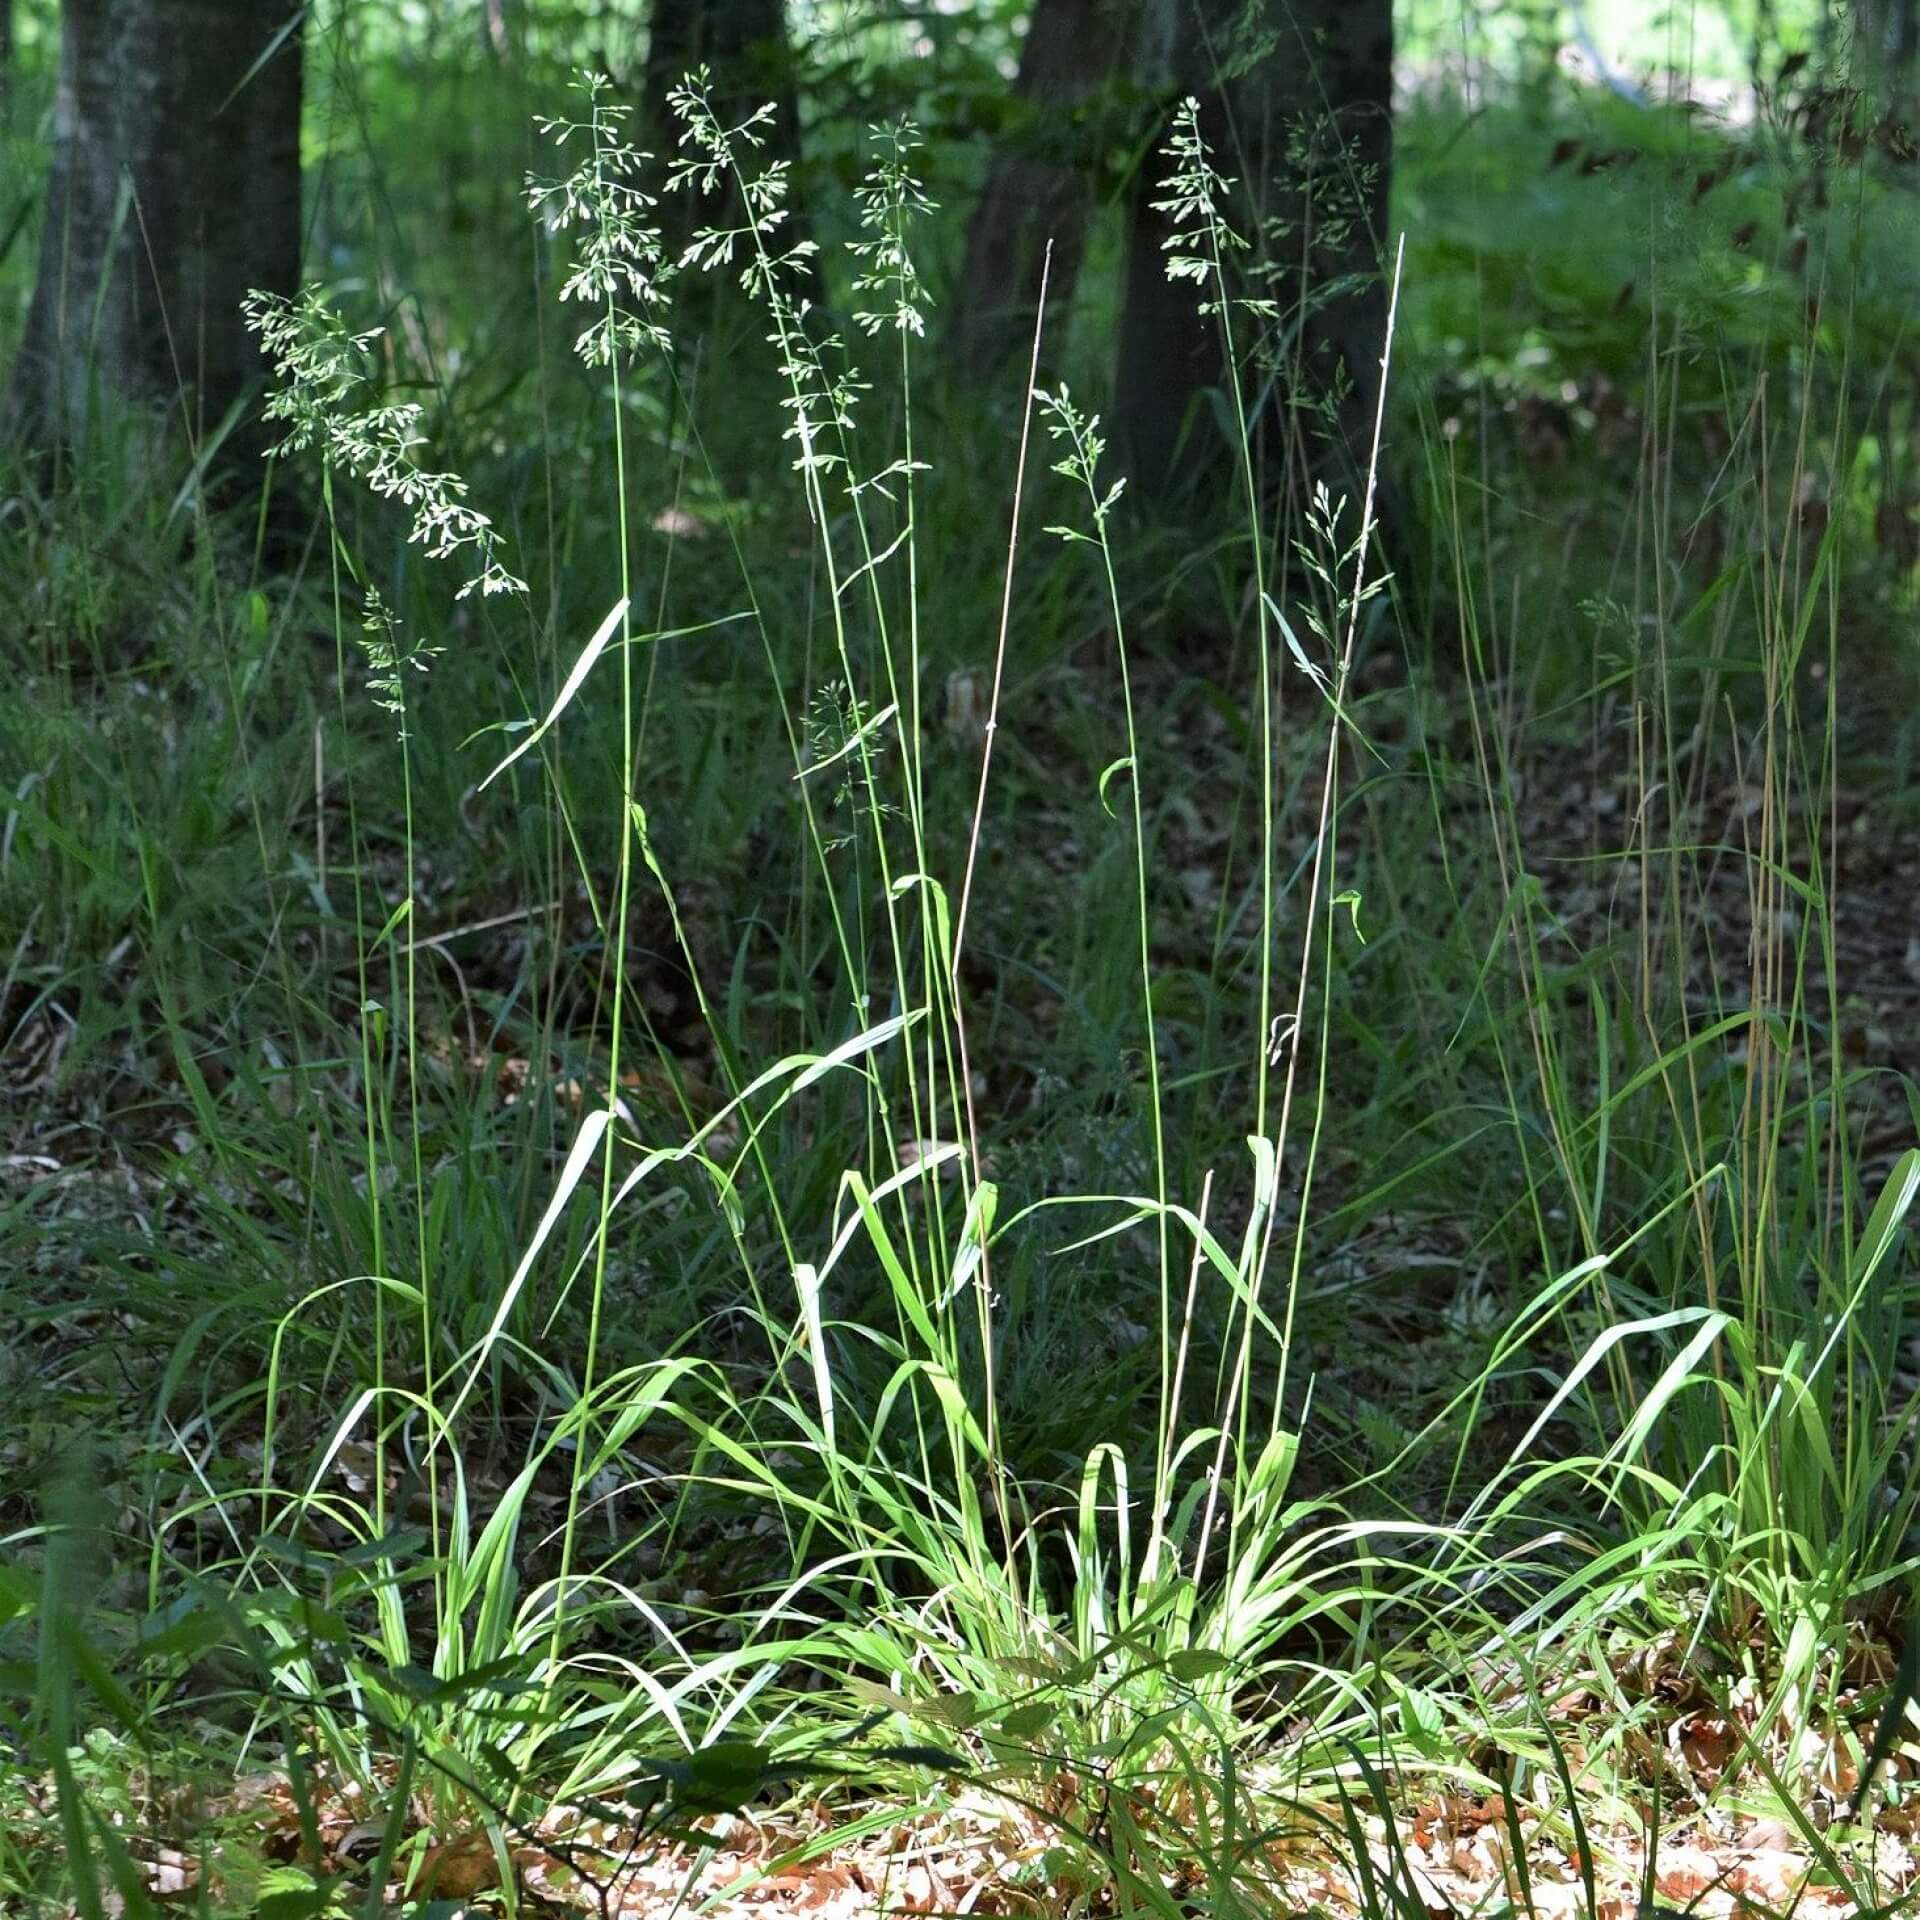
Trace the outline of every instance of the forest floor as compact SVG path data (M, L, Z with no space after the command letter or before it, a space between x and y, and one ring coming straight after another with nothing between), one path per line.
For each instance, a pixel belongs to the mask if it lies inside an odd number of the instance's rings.
M1898 1902L1917 1884L1915 1750L1897 1748L1870 1828L1847 1824L1864 1748L1898 1656L1898 1637L1862 1624L1816 1718L1782 1711L1751 1678L1731 1692L1703 1676L1682 1632L1615 1645L1605 1683L1568 1669L1550 1703L1488 1673L1483 1710L1539 1709L1543 1738L1578 1772L1594 1726L1617 1727L1623 1698L1636 1703L1630 1757L1611 1761L1612 1788L1586 1798L1573 1828L1441 1761L1378 1785L1389 1808L1291 1786L1279 1761L1243 1760L1246 1832L1210 1832L1206 1810L1041 1758L1033 1779L955 1775L907 1803L848 1782L705 1818L680 1838L598 1803L558 1805L496 1846L497 1824L434 1832L413 1865L413 1897L467 1898L498 1890L504 1865L526 1899L611 1913L903 1912L1037 1914L1103 1898L1061 1831L1113 1828L1115 1791L1138 1799L1120 1830L1154 1838L1112 1857L1189 1910L1231 1850L1238 1893L1280 1913L1378 1914L1385 1887L1434 1916L1502 1908L1620 1920L1658 1905L1704 1915L1859 1912L1862 1887ZM84 1073L62 1070L86 1011L77 998L14 984L0 1063L10 1130L0 1176L16 1233L0 1527L31 1537L76 1425L88 1429L97 1488L135 1536L172 1524L154 1500L153 1450L192 1459L215 1432L155 1411L177 1388L164 1329L184 1311L101 1289L102 1249L120 1271L167 1270L193 1249L217 1272L236 1205L271 1216L210 1169L197 1106L165 1030L92 1053ZM1820 820L1831 941L1818 960L1840 982L1840 1052L1874 1092L1854 1117L1860 1183L1873 1192L1912 1140L1913 1110L1900 1091L1920 1075L1920 943L1908 905L1920 887L1920 820L1889 772L1899 755L1898 717L1881 712L1850 732ZM1306 1324L1349 1323L1303 1383L1322 1407L1412 1430L1455 1392L1487 1259L1468 1218L1414 1197L1326 1243ZM1512 841L1572 949L1614 952L1651 872L1643 776L1608 744L1561 739L1510 767ZM502 1116L541 1091L563 1115L592 1105L604 1072L590 1034L552 1033L539 1061L486 1027L488 998L526 968L527 922L511 886L435 899L418 937L447 943L461 991L442 1000L434 1056L476 1109ZM1022 904L1085 886L1084 811L1068 799L1079 754L1053 723L1084 725L1096 688L1072 669L1026 704L1015 752L1031 800L993 858L981 951L1013 951ZM1763 803L1731 752L1697 770L1675 836L1720 852L1688 871L1698 890L1676 909L1710 972L1689 990L1703 1008L1748 989L1755 894L1741 848ZM377 1793L317 1774L297 1797L283 1773L264 1773L191 1819L247 1834L251 1849L352 1879L379 1831ZM992 1154L1018 1165L1023 1119L1045 1112L1048 1063L1072 1055L1058 995L983 959L978 986L1012 1041L979 1065ZM1169 809L1156 850L1168 906L1153 927L1157 961L1172 971L1206 969L1234 854L1226 824L1188 803ZM686 1610L688 1640L727 1643L725 1613L707 1598L779 1577L779 1557L725 1524L646 1564L649 1592ZM1145 662L1135 684L1197 794L1229 778L1230 730L1169 662ZM636 1112L663 1098L669 1071L702 1109L724 1073L671 971L652 987L656 1019L678 1044L623 1082ZM1486 1404L1462 1434L1467 1477L1493 1471L1548 1405L1546 1377ZM138 1851L154 1894L179 1897L216 1872L160 1801ZM1383 668L1358 690L1357 724L1375 752L1405 741L1405 684ZM720 873L683 892L694 948L724 951L726 927L749 905ZM508 1433L467 1474L482 1509L504 1492L518 1447ZM230 1463L260 1460L264 1434L245 1410L218 1417L218 1447ZM1302 1485L1331 1492L1353 1476L1357 1455L1338 1445L1303 1469ZM566 1510L566 1462L556 1460L530 1491L530 1508L556 1526ZM107 1609L139 1610L146 1577L135 1559L96 1596ZM350 1444L330 1468L345 1490L365 1489L371 1457ZM1330 1213L1353 1199L1354 1168L1336 1158L1320 1202ZM1319 797L1310 780L1291 793L1288 830L1305 832ZM1116 1296L1100 1309L1119 1351L1136 1304ZM233 1084L211 1047L191 1069L217 1089ZM653 1472L689 1471L693 1459L655 1451ZM709 1353L736 1367L750 1358L725 1338ZM1082 1326L1080 1364L1101 1348ZM522 1577L553 1570L535 1550ZM358 1097L344 1064L337 1097Z

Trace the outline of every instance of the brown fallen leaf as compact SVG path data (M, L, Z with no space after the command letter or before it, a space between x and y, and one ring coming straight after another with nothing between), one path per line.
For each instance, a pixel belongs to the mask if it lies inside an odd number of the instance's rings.
M1720 1864L1712 1855L1699 1848L1686 1846L1661 1847L1655 1866L1655 1883L1661 1898L1678 1903L1685 1902L1704 1892L1720 1878Z
M458 1899L494 1889L500 1884L499 1863L490 1838L484 1830L473 1829L427 1851L414 1890L419 1896L443 1899Z
M650 524L654 531L679 539L702 539L712 531L707 523L684 509L676 506L663 509L654 516Z
M1726 1885L1731 1889L1777 1911L1792 1905L1808 1875L1810 1863L1802 1856L1782 1850L1766 1849L1748 1854L1728 1875Z

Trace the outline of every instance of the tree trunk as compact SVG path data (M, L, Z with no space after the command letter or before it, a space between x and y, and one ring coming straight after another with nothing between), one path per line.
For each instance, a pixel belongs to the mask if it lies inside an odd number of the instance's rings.
M1091 106L1111 80L1127 37L1125 0L1035 0L1013 93L1013 114L998 139L987 182L970 220L957 308L949 336L950 355L965 376L984 380L1027 349L1032 333L1048 241L1053 247L1048 287L1047 336L1057 350L1084 258L1088 225L1097 189L1097 168L1106 146Z
M248 290L296 291L300 256L300 44L290 0L65 0L53 152L38 272L8 400L13 432L40 448L81 444L98 403L107 398L179 404L197 447L265 370L240 312ZM263 435L244 422L224 442L223 456L258 451Z
M1920 23L1916 23L1916 0L1856 0L1854 78L1884 115L1901 115L1911 107L1916 52L1920 47Z
M481 35L483 47L493 58L504 61L512 55L516 36L509 12L508 0L484 0L481 22Z
M1242 387L1270 472L1278 463L1289 485L1322 478L1338 493L1358 494L1378 394L1387 299L1382 273L1391 153L1392 0L1274 0L1267 15L1249 15L1226 0L1155 0L1142 40L1141 65L1166 76L1169 105L1194 94L1215 168L1241 181L1225 211L1267 271L1252 291L1278 304L1276 318L1257 323L1243 308L1235 314L1236 349L1258 360ZM1162 497L1232 465L1231 421L1224 435L1204 416L1203 397L1224 384L1220 319L1197 313L1201 291L1165 276L1169 218L1150 203L1165 196L1164 129L1130 196L1125 292L1116 375L1116 429L1135 486Z
M668 107L668 94L696 66L711 69L711 102L723 126L736 125L767 103L776 110L770 127L759 129L761 162L780 159L796 164L801 154L798 97L783 0L652 0L645 67L643 117L648 141L663 158L675 151L681 127ZM736 222L745 216L736 204L701 203L682 193L664 199L659 211L669 249L675 251L701 226ZM783 236L790 246L804 231L804 209L795 184L790 190Z

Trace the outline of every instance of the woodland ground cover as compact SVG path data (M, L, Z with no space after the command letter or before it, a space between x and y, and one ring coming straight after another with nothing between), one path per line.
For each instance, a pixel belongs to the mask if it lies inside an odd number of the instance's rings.
M1089 409L1109 281L1091 273L1051 387L969 394L943 374L938 304L971 159L917 96L834 117L810 210L858 394L785 271L639 296L617 93L574 90L559 52L511 71L357 43L343 28L322 69L313 173L326 299L272 312L299 540L251 500L217 511L108 444L57 494L16 473L5 515L4 1162L0 1894L27 1910L378 1911L390 1901L1154 1912L1884 1908L1913 1878L1904 1649L1911 1568L1913 1001L1911 209L1898 171L1810 144L1787 81L1744 132L1600 91L1461 97L1441 71L1398 114L1398 307L1384 444L1403 509L1388 582L1364 500L1244 494L1193 535L1136 518ZM1185 150L1199 300L1223 246L1204 156ZM695 167L757 169L693 88L682 102ZM735 256L779 251L768 200Z

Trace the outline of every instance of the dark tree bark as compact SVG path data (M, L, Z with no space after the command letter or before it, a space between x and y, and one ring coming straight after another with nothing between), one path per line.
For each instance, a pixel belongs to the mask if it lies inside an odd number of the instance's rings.
M1391 156L1392 0L1272 0L1264 17L1221 0L1156 0L1146 19L1139 58L1147 70L1165 73L1170 102L1193 94L1216 169L1239 182L1227 214L1268 270L1253 290L1279 306L1261 339L1244 311L1236 319L1236 348L1256 351L1260 365L1242 387L1270 470L1277 461L1291 482L1324 477L1337 492L1357 493L1378 397L1386 302L1382 265ZM1116 369L1116 428L1134 485L1163 496L1231 464L1231 445L1203 415L1205 395L1225 378L1219 320L1199 315L1195 284L1166 279L1168 217L1151 204L1165 196L1164 129L1131 194L1124 303Z
M241 301L252 287L291 294L299 274L301 56L291 0L65 0L53 153L37 277L6 408L16 435L39 448L80 444L98 400L167 401L181 407L197 446L265 370L241 316ZM243 422L222 448L234 457L259 450L259 429Z
M1882 111L1895 115L1911 109L1916 56L1920 51L1920 19L1916 19L1916 0L1855 0L1853 79Z
M516 36L509 10L508 0L484 0L481 22L481 35L483 47L496 59L504 60L512 56Z
M705 65L711 72L711 101L723 125L737 125L766 103L775 108L772 124L759 130L761 159L797 162L800 154L798 95L783 0L652 0L645 67L643 114L648 143L663 157L676 151L680 127L668 105L668 95L692 69ZM660 208L669 246L677 250L695 227L740 219L740 210L673 194ZM789 196L786 235L790 243L804 231L797 189Z
M1129 0L1036 0L1013 93L1012 116L998 139L987 182L971 217L949 349L957 368L970 379L988 378L1025 351L1032 335L1046 246L1053 246L1048 286L1047 335L1057 348L1081 269L1105 144L1093 104L1110 84L1128 39Z

